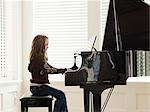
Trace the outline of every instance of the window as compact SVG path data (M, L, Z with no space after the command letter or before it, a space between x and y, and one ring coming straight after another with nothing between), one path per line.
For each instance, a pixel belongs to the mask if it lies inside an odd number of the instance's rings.
M145 58L146 62L146 75L148 76L149 75L150 77L150 51L147 51L146 54L146 60Z
M43 34L48 36L49 38L49 47L48 52L49 62L52 66L56 67L67 68L71 68L73 65L74 61L73 57L74 53L78 53L81 51L85 51L87 47L88 35L88 20L87 15L88 17L87 10L87 1L85 0L81 1L77 0L71 1L73 0L68 1L64 0L57 0L47 1L35 0L37 1L33 1L33 18L34 24L33 26L34 36L38 34ZM80 67L81 61L78 60L77 65L79 65Z
M137 75L140 76L149 76L150 72L150 51L138 51L137 54Z
M7 51L6 47L7 45L6 30L6 24L4 23L6 23L5 19L6 21L5 10L5 6L4 8L5 5L4 0L0 0L0 78L5 78L6 76L7 61L6 57L7 59Z
M0 0L0 80L11 80L18 79L18 71L20 72L18 69L19 66L17 65L19 64L21 65L19 60L21 56L20 57L21 52L19 55L18 49L19 49L22 47L17 45L19 44L17 43L21 42L21 15L21 0L20 2L16 1L14 1Z

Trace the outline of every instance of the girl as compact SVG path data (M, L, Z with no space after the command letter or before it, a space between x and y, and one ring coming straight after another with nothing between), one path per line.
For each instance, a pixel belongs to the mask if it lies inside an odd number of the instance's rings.
M33 95L40 96L51 95L55 97L56 99L54 106L54 112L68 112L66 100L65 93L60 90L54 88L50 86L47 85L50 84L50 83L48 79L48 74L52 74L61 73L63 74L66 70L67 69L61 69L55 68L48 64L48 59L46 51L47 51L48 47L48 37L43 35L37 35L33 40L32 44L32 48L30 54L30 62L28 68L29 72L31 72L32 78L30 80L31 84L30 86L30 90L32 94Z

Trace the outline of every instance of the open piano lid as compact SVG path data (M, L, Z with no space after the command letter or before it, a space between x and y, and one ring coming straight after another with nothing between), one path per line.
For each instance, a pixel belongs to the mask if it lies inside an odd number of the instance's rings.
M116 13L117 13L120 31L122 43L122 50L150 50L150 21L150 6L147 4L142 1L144 0L115 0L116 9ZM117 50L116 46L115 29L114 15L113 8L113 0L110 0L109 10L108 12L107 21L106 25L104 38L102 50L113 50L113 51Z

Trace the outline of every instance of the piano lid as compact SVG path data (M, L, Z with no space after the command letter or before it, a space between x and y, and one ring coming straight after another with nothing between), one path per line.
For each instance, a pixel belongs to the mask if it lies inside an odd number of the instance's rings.
M142 1L144 0L115 0L116 9L117 17L118 15L118 20L120 31L122 43L122 49L125 50L150 50L150 10L150 6L147 4ZM117 50L116 44L115 31L114 13L113 8L113 0L110 0L109 8L108 13L106 25L104 38L102 50Z

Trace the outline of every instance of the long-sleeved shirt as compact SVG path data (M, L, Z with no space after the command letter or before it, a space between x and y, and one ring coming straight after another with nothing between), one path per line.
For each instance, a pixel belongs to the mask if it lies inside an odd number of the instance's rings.
M54 67L52 67L52 66L47 63L44 59L44 56L40 55L38 55L34 56L34 57L30 62L28 68L29 72L31 72L32 78L30 80L31 83L36 83L41 84L50 83L48 79L48 74L52 73L53 72L49 70Z

